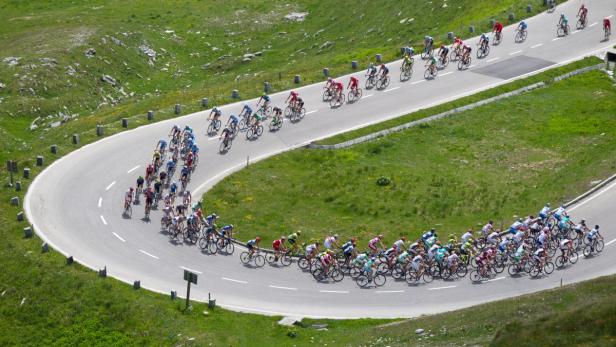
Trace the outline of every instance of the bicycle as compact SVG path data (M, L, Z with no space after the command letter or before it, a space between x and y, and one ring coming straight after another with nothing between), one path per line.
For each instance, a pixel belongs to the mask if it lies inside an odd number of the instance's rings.
M272 110L272 107L268 105L266 107L266 104L262 104L256 112L258 114L260 114L263 119L267 119L271 114Z
M427 270L425 266L419 270L417 271L412 269L412 268L408 270L405 276L405 279L408 284L415 284L420 281L422 278L425 283L429 283L433 281L433 277L431 273Z
M129 218L133 217L132 216L132 205L131 201L125 201L124 208L124 210L123 215Z
M329 277L335 282L341 282L344 278L344 274L341 270L337 264L331 264L327 272L325 272L322 265L319 260L315 265L311 272L314 278L319 282L323 282Z
M608 27L604 27L604 40L607 41L608 41L611 34L611 29Z
M429 80L433 79L437 76L438 72L436 65L431 65L425 70L424 77L425 79Z
M511 264L508 267L508 274L513 277L518 275L521 273L528 273L530 270L531 263L530 262L530 258L526 255L519 260L520 261L515 261Z
M333 108L338 107L344 104L345 100L345 95L341 90L340 93L332 97L329 102L330 103L330 107Z
M177 242L178 243L183 243L184 239L184 235L183 228L184 230L183 220L178 221L176 225L172 224L171 225L169 229L169 235L170 239Z
M525 41L527 37L528 33L527 30L523 29L516 29L516 33L515 40L516 43L521 43Z
M246 139L249 140L254 140L262 135L263 131L263 126L260 124L254 123L256 124L252 124L246 133Z
M555 260L555 264L558 269L565 267L568 263L573 264L577 263L578 259L578 254L576 251L572 250L571 251L567 251L567 252L568 253L559 255Z
M249 251L245 251L240 254L240 260L244 265L248 265L251 261L253 261L256 267L263 267L265 264L265 258L261 255L259 250L254 250L251 255Z
M478 59L482 59L488 56L490 51L490 47L488 43L484 42L483 42L478 49L476 55Z
M276 131L280 129L282 127L283 123L283 118L275 114L269 124L269 128L270 132Z
M265 259L270 265L274 265L278 263L278 260L284 266L288 266L292 264L292 259L289 251L280 251L277 255L273 253L268 253L265 255Z
M581 30L585 28L587 24L587 20L586 16L578 16L579 19L578 20L576 23L576 29Z
M548 274L547 275L551 274L554 270L554 264L548 259L550 258L546 258L543 263L539 262L534 262L529 272L530 276L534 278L535 278L539 277L542 273Z
M317 258L313 257L309 259L308 259L305 253L301 252L303 253L298 256L298 267L302 270L310 270L315 263Z
M232 142L232 138L229 136L225 136L225 137L221 139L221 143L219 147L219 153L224 153L228 152L231 148Z
M449 62L449 57L446 55L444 55L439 56L437 69L444 69L448 66Z
M406 81L411 79L413 71L414 60L411 58L411 64L403 63L400 69L401 70L400 75L400 81Z
M376 88L380 90L387 88L388 84L389 86L390 79L388 75L383 75L377 80L376 84Z
M434 48L432 44L428 46L425 46L421 54L421 59L426 59L433 55L434 51Z
M322 97L324 102L326 102L330 101L333 96L334 96L334 92L333 92L331 87L324 87L325 89Z
M470 54L462 58L458 63L458 70L462 70L467 69L470 67L472 59L471 60Z
M216 237L214 233L213 233L208 236L201 236L198 241L198 244L202 251L206 251L206 250L211 254L213 254L217 253L217 241Z
M354 103L361 99L363 92L361 88L357 87L353 89L352 89L348 92L347 103Z
M298 122L305 117L306 111L304 107L293 107L290 111L289 117L291 121L291 122L296 123Z
M449 57L450 59L450 61L457 61L463 57L463 53L462 48L460 45L454 47L453 44L452 47L450 49L451 52Z
M200 236L200 229L199 227L192 224L188 224L183 230L183 233L184 241L188 241L193 244L196 244Z
M566 36L569 35L570 31L570 27L569 24L563 25L565 24L559 24L561 25L557 25L557 36L560 37Z
M605 245L603 239L599 238L595 238L592 242L588 242L586 238L585 242L586 246L584 248L583 253L585 257L589 257L592 256L597 255L602 252L603 249Z
M502 41L503 36L502 32L499 32L497 31L494 36L493 43L494 47L495 46L499 45Z
M145 214L144 218L147 220L151 219L150 218L151 204L152 203L147 203L145 206Z
M372 74L370 75L366 75L366 77L365 88L369 90L370 89L375 87L377 83L376 74Z
M384 285L386 281L386 277L383 275L377 272L376 275L373 275L372 272L366 273L366 271L362 271L361 273L355 280L358 286L364 288L370 284L370 283L374 283L376 287L379 287Z
M227 254L228 255L233 254L234 250L234 245L232 241L226 236L218 235L218 238L216 243L217 249L219 252L223 252Z
M220 120L218 119L212 119L207 129L207 134L209 135L217 133L219 129L220 129L222 124Z

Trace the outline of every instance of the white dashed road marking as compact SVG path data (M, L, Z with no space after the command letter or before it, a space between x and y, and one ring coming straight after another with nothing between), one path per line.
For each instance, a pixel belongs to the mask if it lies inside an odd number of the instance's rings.
M223 277L222 278L223 280L239 283L243 284L247 284L249 282L245 281L239 280Z
M495 57L497 58L494 58L486 60L486 63L489 63L500 59L500 57Z
M376 293L383 293L381 294L390 293L404 293L404 290L392 290L388 291L376 291Z
M102 205L102 197L99 197L98 204L99 209Z
M133 168L127 171L127 173L130 173L134 171L140 167L140 165L138 165Z
M413 85L421 83L427 81L425 80L426 79L417 81L410 83Z
M284 290L296 291L298 290L297 288L287 287L279 286L269 285L270 288L272 288Z
M607 246L615 242L616 242L616 239L610 241L606 243L605 242L605 246Z
M319 292L324 293L328 293L343 294L347 294L350 292L348 291L343 291L327 290L319 290Z
M120 241L125 242L125 239L124 239L116 233L114 232L113 231L113 235L119 239Z
M494 279L487 280L487 282L491 282L500 280L505 279L504 275L503 277L494 278Z
M428 290L438 290L447 289L454 288L457 286L453 285L451 286L438 287L434 288L428 288Z
M441 77L444 76L448 75L453 73L453 71L451 71L441 74Z
M531 46L531 49L537 48L543 46L543 43L541 43Z
M307 112L306 111L306 115L310 114L315 113L319 110L317 109L318 110L314 110Z
M100 215L100 218L103 224L106 225L107 225L107 221L105 219L103 215Z
M374 94L370 94L370 95L363 96L363 98L368 98L374 96Z
M510 55L514 55L522 52L522 50L518 50L520 51L516 51L514 52L508 54Z
M142 253L155 259L159 259L160 258L143 250L138 250Z
M115 181L111 182L106 188L106 190L108 190L117 182Z
M557 38L552 39L552 41L556 41L561 39L561 37L557 37Z
M194 273L201 274L202 274L202 272L197 270L192 269L187 267L181 266L178 267L180 268Z
M383 92L389 92L400 88L399 85L398 87L394 87L386 90Z
M590 23L589 27L592 27L598 24L598 22L595 22L591 24Z

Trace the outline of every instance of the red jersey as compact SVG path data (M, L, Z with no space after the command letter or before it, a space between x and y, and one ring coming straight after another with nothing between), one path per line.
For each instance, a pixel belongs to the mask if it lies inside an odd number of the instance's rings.
M500 22L496 22L494 26L494 30L498 32L501 32L503 28L503 26Z
M603 23L604 27L609 28L611 28L611 24L609 19L605 18L607 19L604 19Z
M278 239L273 242L273 246L274 250L278 251L280 247L282 242L280 241L282 240Z
M352 86L357 86L358 83L358 79L354 77L351 77L350 80Z
M337 90L343 90L344 87L342 83L341 82L337 82L334 84Z

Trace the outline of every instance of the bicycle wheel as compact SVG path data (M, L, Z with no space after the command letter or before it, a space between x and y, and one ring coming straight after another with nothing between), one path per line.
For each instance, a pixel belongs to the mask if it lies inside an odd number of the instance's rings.
M424 77L426 79L430 79L434 78L432 76L431 68L429 68L425 70Z
M592 252L591 247L590 245L586 245L583 250L583 253L584 257L588 257L590 256Z
M475 283L476 283L480 282L482 278L478 272L479 271L473 270L470 274L470 280Z
M338 101L341 99L334 97L333 97L329 100L329 104L331 108L334 108L338 106Z
M507 271L509 275L513 277L518 275L520 271L520 268L518 264L512 264L508 266L508 270Z
M362 274L363 275L359 275L356 279L356 282L360 287L364 288L369 284L369 280L367 276Z
M353 266L349 268L349 276L354 279L358 279L356 278L361 274L361 270L356 266Z
M564 36L564 32L563 28L559 26L557 29L557 36L560 37Z
M377 287L383 286L386 282L386 277L382 275L378 274L374 277L373 281Z
M240 129L244 129L247 128L248 125L246 119L244 118L242 119L241 119L238 125L239 130Z
M538 265L532 267L529 273L531 277L536 278L541 274L541 270Z
M320 282L321 281L323 280L323 270L320 266L316 266L311 272L315 280Z
M207 245L209 253L212 254L216 254L218 250L216 244L216 242L212 240L210 240Z
M448 280L451 276L452 275L451 270L447 267L445 267L441 269L440 274L441 279L446 280Z
M225 249L226 245L226 239L224 238L219 238L216 243L217 248L219 251L223 251Z
M246 139L249 140L250 140L255 136L253 127L251 127L247 130L246 135Z
M398 279L402 278L405 274L405 270L404 269L400 264L396 264L396 267L395 265L392 272L392 276L394 279Z
M423 279L425 283L429 283L433 281L433 276L427 271L425 271L422 276L422 280Z
M409 284L416 284L419 279L414 271L408 271L405 276L405 281Z
M604 241L600 239L596 241L595 250L597 253L603 252L602 251L604 248Z
M266 253L265 258L268 264L273 265L277 263L277 260L274 254L272 253Z
M292 261L292 258L290 254L288 253L283 253L285 254L281 256L281 261L282 265L287 266L291 265Z
M574 264L578 262L579 256L577 252L573 250L569 256L569 257L568 261L572 264Z
M249 263L250 259L249 253L247 252L242 252L240 255L240 261L245 265Z
M207 129L207 134L212 134L216 131L215 130L214 122L210 122L210 123Z
M460 278L462 278L466 276L468 272L468 270L466 266L461 264L459 264L457 269L456 272L457 276Z
M263 126L260 123L256 130L257 137L260 137L262 134L264 130Z
M225 249L225 253L230 255L234 253L234 245L231 241L227 241Z
M201 236L198 240L198 245L200 249L204 251L205 250L207 249L208 244L206 239L202 237Z
M288 118L288 117L292 115L293 112L290 106L287 106L284 111L284 116Z
M563 268L566 264L567 261L562 256L558 256L555 260L555 264L558 269Z
M300 257L298 260L298 266L301 270L305 270L309 268L310 264L308 260L308 259L305 258L305 256L300 256Z
M332 271L331 269L331 277L335 282L339 282L343 280L344 278L344 274L343 272L336 268L335 267Z
M546 274L551 274L554 270L554 265L551 261L547 261L549 262L546 262L543 270Z
M387 88L389 85L390 81L390 77L388 76L386 76L383 82L383 88Z

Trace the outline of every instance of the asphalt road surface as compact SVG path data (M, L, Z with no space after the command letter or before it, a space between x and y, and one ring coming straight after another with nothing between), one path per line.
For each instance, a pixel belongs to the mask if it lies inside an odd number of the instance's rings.
M143 172L159 139L166 138L172 124L189 125L198 131L197 142L200 148L200 161L189 186L196 198L221 179L246 165L247 158L253 162L331 135L375 123L506 83L511 80L588 55L614 45L616 40L603 41L602 18L616 15L616 3L612 0L595 0L590 3L589 26L581 31L575 30L575 15L582 1L571 1L559 6L553 14L543 13L529 19L529 36L523 43L513 43L514 27L504 28L504 41L498 46L493 46L488 57L477 60L475 53L477 39L468 40L473 46L473 63L469 70L461 71L452 63L432 80L425 80L423 63L417 56L412 79L405 82L398 80L400 61L390 63L391 84L383 91L365 90L360 101L333 109L322 101L323 83L297 89L306 102L307 115L300 123L286 122L280 131L271 134L267 131L256 141L247 141L241 132L227 155L218 154L219 140L205 136L207 111L149 125L108 137L73 152L49 166L31 185L25 200L25 210L37 233L54 248L93 269L107 267L108 275L129 283L140 279L142 287L163 293L175 290L181 295L185 289L182 269L189 269L199 275L199 283L191 290L192 298L205 301L210 292L220 306L240 311L303 317L407 317L446 311L559 286L561 281L565 284L615 272L616 254L612 249L616 234L609 226L616 224L616 216L610 209L616 198L614 183L570 209L574 218L582 216L592 223L601 224L607 247L600 256L579 261L576 265L536 280L526 277L512 278L502 275L482 284L472 284L468 277L450 282L436 280L428 285L411 286L391 279L381 288L361 289L349 278L339 283L318 283L307 273L300 272L295 264L287 268L264 267L259 269L245 268L239 261L239 249L231 256L202 254L198 246L172 243L167 235L160 233L160 211L152 211L151 222L142 221L143 206L134 206L132 220L122 217L124 193ZM573 32L568 37L556 38L556 26L560 12L566 13L570 19ZM239 113L242 102L222 107L224 122L230 113ZM272 95L272 105L282 105L289 92ZM357 72L363 86L365 71Z

